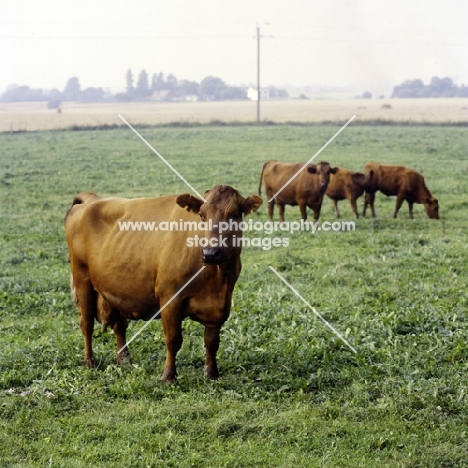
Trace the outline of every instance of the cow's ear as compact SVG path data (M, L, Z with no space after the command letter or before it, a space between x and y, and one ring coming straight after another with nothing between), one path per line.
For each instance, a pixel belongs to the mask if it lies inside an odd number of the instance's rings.
M332 174L336 174L338 172L339 168L337 167L330 167L330 173Z
M190 194L182 194L176 197L176 203L183 208L187 208L188 211L191 211L195 213L199 213L200 207L203 205L204 201Z
M312 174L316 174L317 172L317 166L313 164L310 164L307 168L307 172L311 173Z
M252 194L252 195L245 199L243 203L242 202L242 207L244 215L248 215L251 212L256 212L258 209L263 203L263 199L259 196L255 194Z
M426 201L427 204L432 205L438 205L438 200L434 198L427 198Z

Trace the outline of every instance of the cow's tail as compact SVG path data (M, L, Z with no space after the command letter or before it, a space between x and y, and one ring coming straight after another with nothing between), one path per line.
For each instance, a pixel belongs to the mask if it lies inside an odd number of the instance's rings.
M263 176L264 170L267 164L268 164L268 160L263 166L262 171L260 177L258 191L258 195L261 196L261 189Z
M72 206L79 204L84 204L92 202L100 199L101 197L91 192L81 192L74 197L72 202Z
M362 173L357 172L353 174L353 179L357 186L363 190L365 190L366 186L366 175Z
M102 199L99 196L91 192L82 192L78 194L73 198L71 207L70 207L65 216L65 222L72 211L74 206L76 205L80 205L90 203L97 200Z
M91 192L81 192L75 196L72 201L72 204L65 217L65 221L66 221L70 213L75 205L87 204L100 199L101 197ZM71 273L70 278L70 291L72 302L79 308L79 301L75 285L74 284L73 276Z

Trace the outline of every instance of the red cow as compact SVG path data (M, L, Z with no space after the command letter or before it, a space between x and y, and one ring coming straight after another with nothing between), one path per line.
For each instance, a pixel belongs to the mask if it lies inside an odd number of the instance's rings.
M432 219L439 219L439 207L438 200L432 197L431 193L426 186L424 178L421 174L414 170L404 166L384 165L374 162L368 162L365 166L365 178L366 194L363 212L363 216L365 216L367 205L370 205L372 216L376 217L374 206L375 192L379 190L384 194L388 196L397 196L396 204L393 217L396 218L399 210L404 200L408 201L410 218L413 219L413 203L423 204L427 215Z
M70 258L74 295L79 306L81 328L85 344L84 362L87 367L95 367L92 340L94 319L112 327L117 340L118 358L120 362L130 361L130 356L126 343L127 319L150 319L160 310L166 346L166 359L162 380L172 383L176 378L176 355L182 344L181 322L187 316L205 326L204 338L206 350L205 375L211 379L219 378L216 356L220 340L220 328L229 316L233 289L241 270L241 247L233 239L242 235L242 231L234 230L220 235L218 226L221 221L241 221L242 217L258 209L263 200L255 194L245 198L230 186L215 186L204 194L206 202L189 194L135 199L113 198L100 198L95 194L83 193L76 196L65 220L65 229ZM206 221L207 231L128 231L120 229L119 222L140 221L169 222L199 222L201 218ZM210 242L208 247L189 247L188 236L194 239L196 235ZM182 287L205 265L203 271L181 291Z
M325 193L329 198L333 200L336 217L339 217L338 205L338 201L347 199L350 203L354 216L358 219L358 214L356 200L364 193L365 179L365 175L361 173L341 168L335 168L337 169L335 173L331 175L329 184Z
M316 165L310 163L306 168L301 171L297 177L290 181L291 178L303 168L304 164L300 163L286 163L273 160L269 160L264 164L260 178L258 194L261 194L262 179L264 179L266 195L269 200L277 194L274 200L268 202L268 212L270 221L273 220L274 203L278 206L280 220L284 222L284 213L285 205L299 206L302 219L307 220L306 207L311 208L314 212L314 220L318 220L324 195L330 179L330 174L336 173L336 168L331 167L328 162L321 162Z

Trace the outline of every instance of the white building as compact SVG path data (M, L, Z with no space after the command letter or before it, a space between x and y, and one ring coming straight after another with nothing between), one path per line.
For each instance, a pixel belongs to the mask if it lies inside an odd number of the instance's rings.
M281 99L285 99L290 98L286 90L274 88L273 86L268 88L260 88L260 100ZM250 87L247 91L247 96L249 100L258 101L258 96L257 89Z

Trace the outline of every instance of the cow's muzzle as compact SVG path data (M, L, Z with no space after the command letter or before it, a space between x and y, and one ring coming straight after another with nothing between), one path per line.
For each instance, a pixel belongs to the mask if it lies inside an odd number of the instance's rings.
M328 184L324 182L321 182L320 185L320 189L323 193L327 188Z
M206 248L202 249L201 258L202 263L213 265L218 265L223 263L227 261L226 256L222 249L218 248Z

